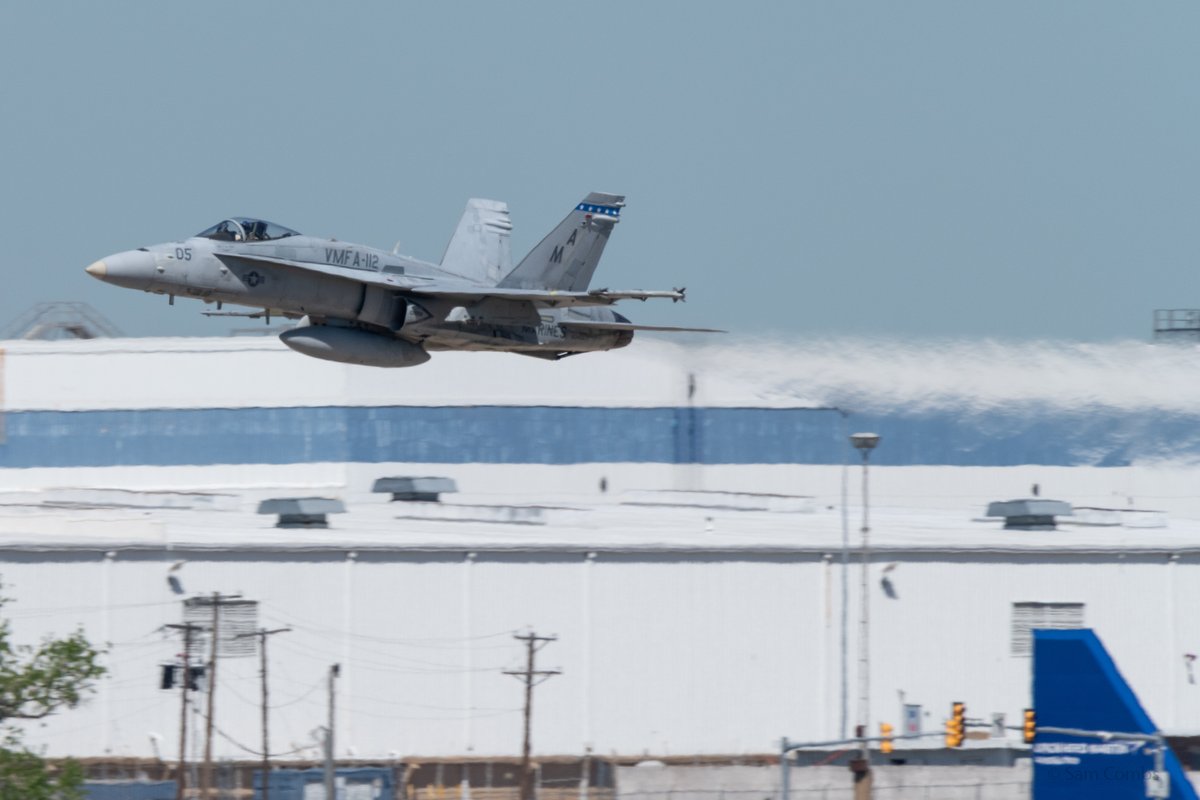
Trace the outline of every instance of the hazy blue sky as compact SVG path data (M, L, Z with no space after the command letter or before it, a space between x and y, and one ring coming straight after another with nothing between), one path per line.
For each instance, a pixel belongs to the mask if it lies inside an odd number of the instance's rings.
M232 323L200 317L200 304L119 290L85 276L83 266L111 252L188 236L228 215L257 215L300 230L438 259L468 196L508 200L514 220L513 255L521 256L590 189L626 193L630 202L595 281L610 288L689 288L689 303L625 307L637 321L716 326L753 334L1146 338L1153 308L1200 306L1200 79L1200 5L1088 2L652 3L7 3L0 7L0 217L7 289L0 294L0 324L42 300L87 300L131 334L223 334Z

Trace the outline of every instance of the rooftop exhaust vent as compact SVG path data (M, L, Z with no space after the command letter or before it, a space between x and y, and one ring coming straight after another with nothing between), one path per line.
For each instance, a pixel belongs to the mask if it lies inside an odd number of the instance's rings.
M378 478L374 483L372 491L376 493L391 493L393 501L438 502L442 493L457 493L457 485L453 479L445 477L411 477L395 476Z
M328 528L327 514L344 513L346 509L342 501L337 499L313 497L304 498L274 498L261 501L258 510L258 514L279 514L275 528Z
M992 502L988 506L987 517L1003 517L1005 521L1004 529L1021 530L1056 530L1055 516L1073 516L1072 506L1067 502L1035 498Z

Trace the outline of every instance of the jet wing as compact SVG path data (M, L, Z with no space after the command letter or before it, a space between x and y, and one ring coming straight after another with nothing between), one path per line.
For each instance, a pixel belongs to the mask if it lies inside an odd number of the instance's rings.
M560 321L556 323L561 327L605 331L643 331L678 332L727 333L728 331L717 329L645 325L631 323L596 321L592 322L580 320L573 321Z
M686 300L684 288L667 291L642 291L638 290L616 291L602 289L579 292L548 290L508 289L491 287L464 287L416 286L409 290L413 295L435 297L467 302L493 297L502 299L534 302L553 307L610 305L622 300L670 299L675 302Z
M451 283L421 276L342 269L334 266L299 261L254 253L231 252L216 254L218 258L263 263L293 268L386 287L407 292L415 295L448 299L465 304L488 298L535 302L553 307L610 305L622 300L670 299L675 302L685 300L686 289L681 288L668 291L642 291L638 290L614 291L598 289L581 292L490 287L480 285Z

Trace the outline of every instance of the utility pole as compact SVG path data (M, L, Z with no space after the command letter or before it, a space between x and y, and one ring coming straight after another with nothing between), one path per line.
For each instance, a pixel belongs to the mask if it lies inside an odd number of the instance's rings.
M518 671L505 671L505 674L512 675L521 679L525 686L524 725L524 735L522 755L520 800L534 800L531 766L531 730L533 687L555 675L561 674L561 670L535 670L535 654L549 642L556 641L557 636L540 636L532 633L514 635L515 639L525 642L527 652L526 669Z
M336 800L336 790L334 758L335 692L335 682L340 673L340 664L333 664L330 668L328 679L328 719L325 734L324 788L326 800Z
M869 537L870 530L869 519L868 467L870 454L882 437L873 433L855 433L850 436L851 443L862 455L862 514L861 537L860 604L859 657L858 670L860 692L859 703L859 722L856 732L859 743L859 757L852 762L852 770L854 774L854 800L869 800L872 796L873 778L870 768L870 753L868 749L868 727L870 723L870 693L869 689L870 661L869 610L870 606L869 583L870 556Z
M209 798L212 790L212 745L214 725L214 711L217 682L217 666L219 651L219 637L220 607L225 600L239 599L241 595L223 595L218 592L213 592L211 597L212 609L210 656L207 673L208 690L204 763L201 780L201 798Z
M180 682L181 693L179 751L178 765L176 779L176 800L183 800L184 796L186 779L186 752L188 693L191 681L191 655L193 632L203 628L193 623L182 624L170 624L165 627L183 632L184 644L182 678Z
M589 793L591 778L591 763L592 749L591 745L586 745L581 768L581 778L578 796L580 800L589 800Z
M292 628L283 628L268 630L264 628L249 634L242 634L235 638L243 638L254 637L259 639L260 660L261 696L262 748L262 800L269 800L269 778L270 762L268 712L268 676L267 637L278 633L291 632Z

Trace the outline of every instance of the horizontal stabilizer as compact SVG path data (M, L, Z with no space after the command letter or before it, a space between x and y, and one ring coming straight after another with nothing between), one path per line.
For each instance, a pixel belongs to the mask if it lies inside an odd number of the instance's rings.
M645 325L624 322L582 321L562 321L558 323L561 327L568 328L585 329L609 331L642 331L675 332L724 333L729 331L718 329Z

